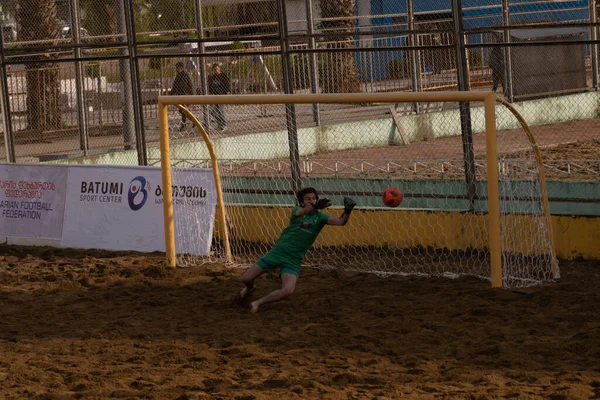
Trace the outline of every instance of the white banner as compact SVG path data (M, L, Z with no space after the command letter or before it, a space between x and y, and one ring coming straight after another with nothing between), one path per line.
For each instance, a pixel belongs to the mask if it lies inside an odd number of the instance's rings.
M69 171L66 199L66 211L61 245L65 247L94 248L116 250L130 250L146 252L157 251L165 251L162 187L161 170L155 167L70 166ZM209 253L212 239L216 201L215 185L212 169L178 169L173 172L173 193L177 252L198 255L205 255Z
M60 239L62 232L68 169L63 166L0 164L0 235L49 239Z

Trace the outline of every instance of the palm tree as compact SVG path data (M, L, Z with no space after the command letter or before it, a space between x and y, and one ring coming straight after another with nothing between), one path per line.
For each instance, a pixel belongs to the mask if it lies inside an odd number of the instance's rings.
M38 62L56 57L48 53L42 54L30 55L26 64L27 98L27 121L28 129L43 130L60 128L62 118L59 97L59 81L57 63ZM29 47L39 47L38 40L59 39L59 29L56 14L56 0L20 0L18 11L18 18L20 27L18 34L18 41L33 43Z
M180 4L180 0L155 0L151 1L143 0L133 0L136 30L142 32L152 29L160 30L163 29L173 29L173 25L156 26L160 24L165 25L166 22L173 20L180 24L181 19ZM116 14L116 0L80 0L79 5L85 17L82 22L82 26L88 31L91 36L114 35L116 32L116 22L118 17ZM104 42L113 42L119 40L114 37L100 40ZM159 13L162 17L160 22L156 17ZM152 13L152 17L147 16Z
M115 15L115 4L114 0L83 0L79 2L85 16L83 23L83 25L92 36L111 35L115 33L116 18ZM106 40L105 41L111 41L115 39Z
M263 2L251 3L242 3L236 5L236 13L235 11L236 24L243 26L239 33L243 35L252 34L275 33L278 29L274 26L267 26L266 23L275 23L277 20L277 6L275 2L271 1L261 1Z
M320 86L325 93L342 93L361 92L354 52L333 50L324 54L320 63L319 74ZM356 0L320 0L321 18L337 18L323 21L320 26L323 33L347 33L347 36L341 36L327 37L325 34L323 40L327 42L326 47L334 49L340 49L355 48L354 39L352 35L355 25L355 17Z

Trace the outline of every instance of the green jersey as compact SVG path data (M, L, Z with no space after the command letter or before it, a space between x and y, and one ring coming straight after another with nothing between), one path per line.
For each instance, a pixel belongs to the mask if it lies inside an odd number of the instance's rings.
M289 257L302 259L313 244L322 229L327 223L331 216L316 210L309 215L296 216L296 212L303 207L295 206L292 211L289 225L283 230L278 240L272 250L278 252L288 255Z

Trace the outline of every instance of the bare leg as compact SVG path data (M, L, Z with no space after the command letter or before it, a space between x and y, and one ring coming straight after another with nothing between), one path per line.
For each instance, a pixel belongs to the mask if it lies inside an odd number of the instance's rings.
M242 276L242 280L245 286L240 292L237 300L243 300L247 298L255 289L254 280L264 274L266 271L256 264L253 264L246 270Z
M281 288L273 291L267 295L251 303L250 307L252 312L256 313L261 305L282 300L283 299L290 296L294 293L298 277L292 274L282 273L281 276L281 281L282 283Z

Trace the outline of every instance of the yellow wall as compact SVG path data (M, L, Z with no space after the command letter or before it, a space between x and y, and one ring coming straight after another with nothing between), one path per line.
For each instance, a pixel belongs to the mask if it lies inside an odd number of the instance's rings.
M486 215L458 212L431 212L419 210L355 210L349 223L344 227L326 227L319 238L317 246L372 246L409 247L418 246L464 250L470 248L482 248L487 246L487 228ZM600 217L551 216L557 257L568 259L580 257L587 259L600 259ZM286 227L289 220L290 207L227 206L227 211L232 235L239 239L264 243L274 243L282 229ZM532 242L540 242L536 218L530 216L510 216L502 223L509 223L516 234L511 241L505 240L504 247L512 251L528 254L535 254L541 245ZM336 216L341 214L343 210L329 209L328 213Z
M586 259L600 259L600 217L564 216L552 216L553 230L557 252L557 256L568 259L572 259L580 256Z

